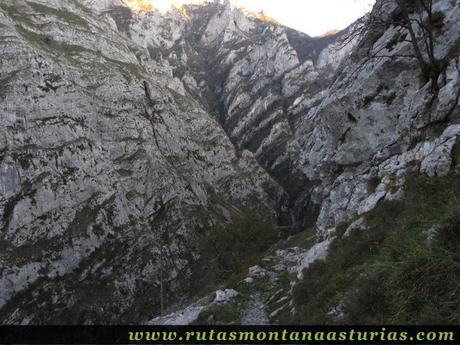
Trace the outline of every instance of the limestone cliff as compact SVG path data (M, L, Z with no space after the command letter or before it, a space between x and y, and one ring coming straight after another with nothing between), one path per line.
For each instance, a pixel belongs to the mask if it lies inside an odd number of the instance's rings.
M268 277L279 288L277 277L289 271L301 280L303 269L325 256L340 227L347 223L346 235L366 228L365 216L383 202L404 199L407 172L441 177L458 170L459 105L460 85L460 1L434 0L434 9L442 19L442 26L435 31L435 57L443 62L436 93L429 82L420 77L421 69L411 56L413 46L401 37L406 33L402 27L390 25L362 33L345 45L340 44L353 27L327 37L313 38L264 17L232 6L229 1L183 6L164 14L154 10L135 14L122 0L3 0L0 4L0 316L4 323L113 323L144 322L160 315L160 286L163 282L168 310L185 305L196 298L190 287L191 266L200 256L195 236L226 226L244 212L277 222L281 238L313 226L320 241L314 248L283 248L267 258L270 270L253 269L248 278ZM251 294L252 311L259 308L262 294ZM193 305L188 308L196 320L204 307ZM278 322L276 310L263 320ZM381 15L394 15L396 7L389 7ZM382 57L367 58L378 51Z

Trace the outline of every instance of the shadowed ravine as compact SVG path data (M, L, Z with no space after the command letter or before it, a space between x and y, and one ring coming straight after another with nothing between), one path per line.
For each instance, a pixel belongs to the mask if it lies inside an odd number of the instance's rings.
M164 14L157 11L135 13L120 0L3 0L0 5L0 318L2 324L153 324L426 323L459 323L458 288L460 273L458 228L460 51L460 1L434 0L431 16L415 5L404 9L391 0L378 0L371 14L342 31L326 37L310 37L266 18L232 6L228 1L214 1L202 6L187 5ZM421 16L432 37L432 50L425 51L426 32L405 26L406 13L409 20ZM427 63L423 66L413 52L417 45Z

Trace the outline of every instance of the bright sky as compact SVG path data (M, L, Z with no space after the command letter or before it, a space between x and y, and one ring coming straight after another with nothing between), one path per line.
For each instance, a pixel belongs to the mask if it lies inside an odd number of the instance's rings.
M312 36L318 36L335 29L340 30L344 28L362 16L371 9L376 0L231 0L232 4L236 6L243 7L249 10L258 12L263 10L265 14L275 19L286 26L291 27L304 32ZM166 10L173 4L199 2L199 0L129 0L126 2L142 3L153 3L154 6L162 11Z
M372 4L376 1L370 0L232 0L234 4L256 11L264 10L265 14L272 17L286 26L293 28L306 33L312 36L318 36L335 29L340 30L345 28L366 13L371 10Z

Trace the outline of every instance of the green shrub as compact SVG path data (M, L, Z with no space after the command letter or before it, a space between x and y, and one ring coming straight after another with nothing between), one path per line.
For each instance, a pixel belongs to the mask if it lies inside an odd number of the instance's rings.
M433 29L438 30L442 29L444 26L445 15L444 13L440 11L435 11L437 12L433 12L431 18L431 24L430 24Z
M406 39L407 35L408 34L404 33L398 32L399 33L395 33L395 34L392 38L386 45L386 49L387 49L391 52L397 44L402 42Z
M27 2L29 6L31 6L35 12L45 15L50 15L62 20L70 24L77 26L88 28L88 23L79 16L69 11L58 9L33 2Z
M418 78L421 85L425 85L429 80L437 81L438 78L441 74L447 67L449 62L447 58L446 59L436 60L432 63L425 63L421 68L421 70Z
M275 243L279 240L278 232L272 219L265 219L255 213L249 212L235 216L231 222L223 226L212 228L202 234L198 235L195 240L200 257L195 263L193 268L194 280L200 290L205 286L212 288L216 287L224 281L228 281L235 277L243 278L242 275L247 273L247 268L257 263L258 259Z
M450 48L447 54L446 58L449 60L453 59L459 56L460 54L460 38L458 38L453 44Z
M370 178L367 184L367 190L368 194L374 194L381 182L381 178L379 176L375 176L371 178Z
M344 220L337 225L335 229L336 233L335 231L337 237L342 237L345 233L346 231L353 222L350 220Z

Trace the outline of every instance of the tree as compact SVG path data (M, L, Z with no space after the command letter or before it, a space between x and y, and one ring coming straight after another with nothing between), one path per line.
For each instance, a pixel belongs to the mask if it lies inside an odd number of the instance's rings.
M413 1L405 0L396 0L402 19L399 24L409 32L411 43L422 72L427 79L431 79L433 90L438 91L438 86L437 81L441 71L441 63L435 58L435 45L434 32L440 25L444 18L442 13L439 12L433 13L433 0L418 0ZM420 45L416 34L416 30L420 32L423 49ZM411 16L411 5L418 15Z
M443 66L442 61L437 60L435 53L435 31L442 27L444 18L444 13L433 11L433 0L378 0L372 12L362 19L342 38L342 42L338 46L339 49L348 44L358 37L375 32L382 32L391 26L402 28L403 32L395 36L391 41L376 47L372 44L369 48L366 56L360 67L362 67L368 60L381 58L410 57L416 58L422 74L424 81L431 81L432 91L438 92L438 85L437 81ZM412 54L388 54L393 48L393 46L400 42L410 42L413 51Z

